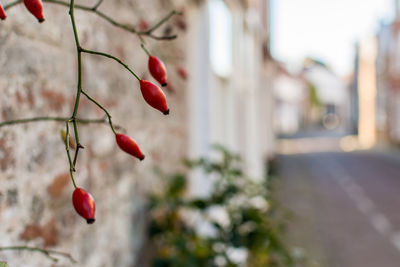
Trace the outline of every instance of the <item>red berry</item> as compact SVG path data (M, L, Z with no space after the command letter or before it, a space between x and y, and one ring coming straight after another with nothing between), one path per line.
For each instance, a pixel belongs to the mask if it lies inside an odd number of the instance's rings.
M5 11L1 3L0 4L0 18L1 20L5 20L7 16L6 17Z
M167 78L166 69L164 64L161 60L154 56L149 56L148 65L149 70L151 74L162 86L166 86L167 84Z
M77 213L81 216L86 220L88 224L91 224L95 222L95 202L91 194L81 188L76 188L73 193L72 199L73 201L73 205Z
M41 23L45 20L43 14L43 10L42 1L40 0L24 0L24 3L26 7L29 11L32 14L37 18L40 23Z
M145 157L142 153L139 147L135 141L127 135L118 133L120 134L116 134L116 141L121 150L141 160L143 160Z
M175 24L180 30L185 31L186 31L187 27L187 24L184 17L182 16L180 16L175 19Z
M183 80L187 80L188 76L188 74L186 70L183 66L180 66L176 68L176 70L179 75Z
M143 19L142 18L139 22L139 27L140 31L147 31L149 29L149 25L147 21Z
M169 115L169 109L167 105L166 98L164 93L159 87L152 83L146 80L140 80L140 88L143 96L146 102L151 106L156 109L160 111L165 115Z

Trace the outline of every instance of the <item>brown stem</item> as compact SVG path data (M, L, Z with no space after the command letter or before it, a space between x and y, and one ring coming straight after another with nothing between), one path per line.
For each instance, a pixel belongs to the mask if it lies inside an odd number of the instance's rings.
M103 0L98 0L98 2L93 6L92 10L96 11L98 7L102 4Z
M0 128L3 127L11 125L20 124L30 123L31 122L48 121L65 122L69 120L71 118L63 117L58 117L45 116L41 117L37 117L21 119L5 121L4 122L0 122ZM78 118L76 119L77 123L84 124L96 123L100 124L105 123L107 122L105 118L99 119L84 119Z
M84 95L92 102L105 112L106 116L108 117L108 121L111 129L114 134L117 134L114 128L114 126L112 122L112 117L109 112L108 112L106 108L105 108L98 102L84 91L82 89L82 94Z
M158 36L152 34L152 32L161 26L166 22L174 15L180 15L181 13L176 11L172 11L169 13L148 30L146 31L138 31L131 25L121 23L117 21L111 17L98 10L98 8L102 2L102 0L99 0L93 7L84 5L74 4L74 8L82 10L93 13L97 15L108 22L114 26L129 32L137 35L139 39L143 42L142 37L145 36L157 40L172 40L176 38L176 35ZM60 0L41 0L47 3L56 4L68 7L70 7L70 3ZM17 0L4 6L5 11L6 10L18 4L22 3L22 0Z
M67 258L73 263L77 263L77 261L68 253L53 250L49 250L36 247L22 246L9 246L7 247L0 247L0 251L13 250L25 250L42 253L44 255L55 262L56 262L60 259L58 259L51 255L51 254L61 256Z

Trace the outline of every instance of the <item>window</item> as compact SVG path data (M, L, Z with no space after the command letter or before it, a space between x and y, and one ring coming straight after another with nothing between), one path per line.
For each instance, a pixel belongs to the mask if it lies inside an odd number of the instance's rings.
M208 6L209 10L210 28L210 59L213 71L219 76L223 77L227 77L231 74L232 70L232 18L230 10L222 0L210 0Z

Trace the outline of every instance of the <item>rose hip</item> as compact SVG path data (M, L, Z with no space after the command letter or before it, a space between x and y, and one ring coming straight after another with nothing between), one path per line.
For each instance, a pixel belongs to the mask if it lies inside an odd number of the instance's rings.
M40 0L24 0L24 3L29 12L35 16L38 20L40 24L41 23L44 22L43 9L42 1Z
M73 205L77 213L86 220L88 224L91 224L95 222L95 202L91 194L81 188L76 188L73 193L72 199L73 201Z
M116 141L121 150L141 160L142 161L145 157L137 144L133 139L128 136L124 134L119 133L117 134L116 135Z
M156 109L160 111L165 115L169 115L169 109L167 105L166 98L164 93L159 87L152 83L146 80L140 80L140 88L143 96L146 102L151 106Z
M0 2L0 18L1 20L5 20L7 16L6 15L5 11L2 4Z
M167 78L166 69L164 64L161 60L154 56L151 56L150 54L148 62L148 67L150 72L154 79L156 79L163 87L167 85Z

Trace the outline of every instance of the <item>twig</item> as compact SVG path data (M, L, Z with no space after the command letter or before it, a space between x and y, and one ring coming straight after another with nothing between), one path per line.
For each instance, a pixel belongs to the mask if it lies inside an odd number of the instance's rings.
M98 7L102 4L103 0L98 0L98 2L93 6L92 10L96 11Z
M177 11L173 10L153 26L151 28L144 32L146 34L150 34L155 30L158 28L172 17L172 16L177 15L182 15L182 13Z
M158 36L152 34L152 32L158 28L168 20L174 15L180 15L181 13L176 11L172 11L153 26L149 30L145 31L138 31L131 25L125 24L118 22L111 17L105 14L97 9L102 2L102 0L99 0L96 5L92 7L78 4L74 4L74 8L94 13L114 26L127 31L136 34L140 39L142 43L143 41L142 36L146 36L153 39L158 40L172 40L176 38L176 35ZM63 6L70 7L70 3L64 1L58 0L43 0L43 2L54 4L62 5ZM5 10L6 10L18 4L22 3L22 0L18 0L3 6Z
M113 125L112 120L112 118L109 112L100 104L94 99L90 96L84 91L82 89L81 93L86 96L89 100L98 106L99 108L103 110L108 118L109 123L110 127L114 134L116 134L116 132Z
M144 43L141 43L141 47L145 52L148 56L151 56L151 54L145 46Z
M0 123L0 128L3 127L11 125L28 123L32 122L45 121L50 121L65 122L69 120L71 118L63 117L51 117L45 116L47 117L37 117L21 119L16 120L12 120L1 122ZM105 123L106 121L104 118L100 119L84 119L78 118L76 119L77 123L85 124L96 123Z
M71 117L71 121L73 124L74 129L75 139L77 146L75 152L72 170L75 171L75 168L79 151L83 147L80 143L77 123L76 118L79 106L80 101L80 97L82 89L82 57L81 53L82 53L77 30L74 13L74 0L70 0L70 6L69 13L73 30L74 36L77 51L78 73L78 77L77 88L74 107L73 113ZM67 130L68 128L68 121L67 123ZM71 176L71 177L73 181L73 177ZM74 185L76 187L75 182Z
M4 5L4 9L6 10L12 7L21 3L22 3L22 0L19 0L12 2L8 4Z
M48 250L36 247L22 246L10 246L8 247L0 247L0 251L11 250L25 250L37 252L44 254L47 257L55 262L57 262L59 259L56 258L51 255L52 254L60 256L67 258L73 263L77 263L77 260L76 260L68 253L52 250Z
M135 76L136 79L141 80L140 78L128 65L118 58L109 54L101 52L89 50L87 49L81 48L81 52L91 54L98 55L112 59L116 61L127 69L131 74Z
M70 175L74 188L78 187L77 186L74 177L73 172L75 172L75 165L72 160L71 157L69 147L70 147L69 140L69 121L66 121L66 137L65 146L68 159L68 160L70 167ZM74 160L76 160L75 157ZM77 149L78 151L78 148Z
M177 35L163 36L156 36L152 34L147 34L144 36L147 36L153 39L160 41L168 41L173 40L177 38Z

